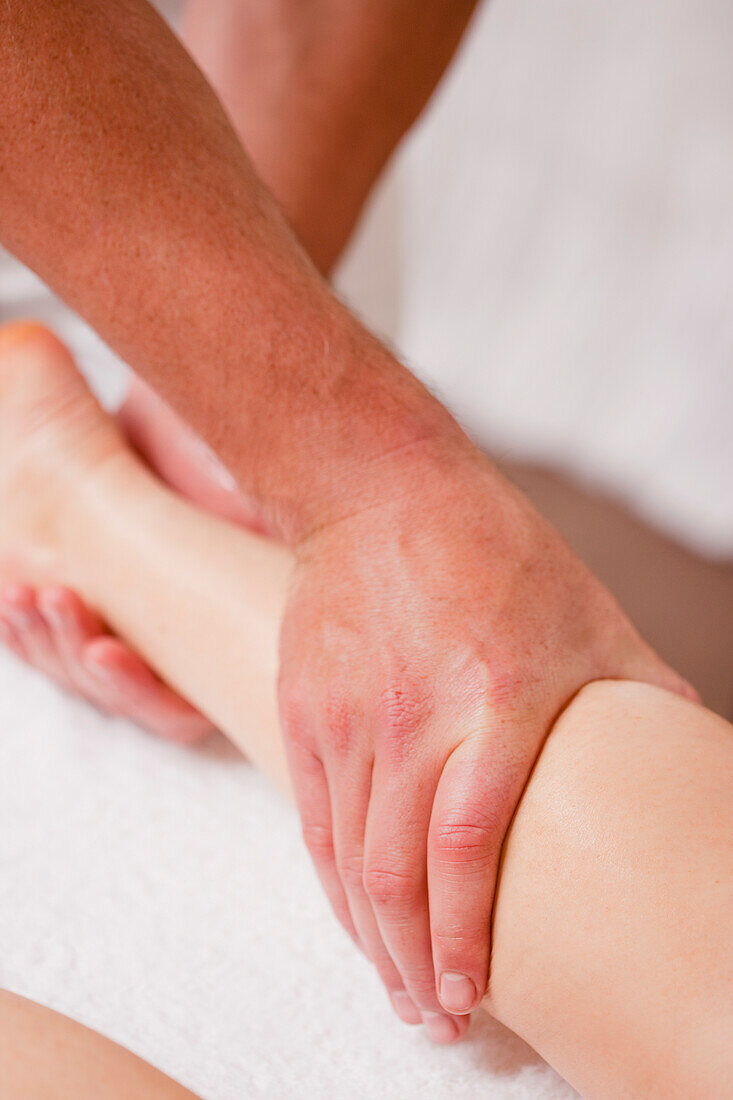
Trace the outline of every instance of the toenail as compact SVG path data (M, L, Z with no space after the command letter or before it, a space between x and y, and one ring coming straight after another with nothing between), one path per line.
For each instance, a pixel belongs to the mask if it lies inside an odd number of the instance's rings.
M45 339L52 335L46 327L39 322L26 320L19 320L0 325L0 350L4 351L39 337Z

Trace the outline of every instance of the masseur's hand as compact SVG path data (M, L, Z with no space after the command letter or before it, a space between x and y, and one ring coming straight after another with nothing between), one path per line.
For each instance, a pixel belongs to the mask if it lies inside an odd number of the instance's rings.
M297 546L297 567L282 634L281 711L305 838L335 911L375 963L400 1013L415 1013L403 990L420 1010L466 1013L477 1006L487 987L491 911L502 839L542 743L555 717L582 685L600 678L640 679L682 692L692 691L645 646L612 598L529 505L479 454L439 455L432 453L385 461L381 502L324 526ZM438 1038L449 1038L455 1022L444 1016L430 1021Z
M283 633L282 710L307 837L337 907L378 963L391 991L406 989L423 1010L437 1009L428 919L428 886L435 962L446 1005L462 1012L476 1004L486 982L490 907L501 838L542 739L556 713L584 682L603 676L637 677L674 687L676 680L644 649L614 605L556 538L466 444L426 445L426 439L459 440L458 427L418 381L350 316L313 267L250 162L215 94L146 1L5 0L0 17L0 66L4 79L0 132L0 240L43 278L208 442L299 560ZM435 54L434 78L449 59L440 43L456 43L472 4L366 2L339 4L368 18L357 27L329 24L328 48L356 79L349 99L360 118L364 68L342 43L370 43L370 12L381 11L377 72L383 118L391 119L403 85L421 89L422 58ZM337 125L334 168L342 169L351 136ZM400 126L409 125L421 102L411 91ZM447 39L444 21L461 15ZM315 66L310 93L323 75Z

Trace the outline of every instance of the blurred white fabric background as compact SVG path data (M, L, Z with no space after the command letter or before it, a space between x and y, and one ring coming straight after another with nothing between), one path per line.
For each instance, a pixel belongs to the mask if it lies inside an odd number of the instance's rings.
M623 495L640 513L702 551L733 558L733 70L733 9L728 0L620 0L609 6L571 0L535 5L495 0L486 6L437 101L389 171L338 279L345 296L392 341L478 438L500 454L545 460ZM199 754L156 742L121 722L109 722L0 655L0 893L1 983L76 1016L129 1045L213 1100L355 1096L366 1099L494 1097L498 1100L563 1100L575 1094L517 1040L484 1019L462 1046L446 1051L393 1024L376 981L334 924L302 848L295 816L238 757L220 743ZM124 369L92 332L8 256L0 258L0 312L5 319L29 314L48 321L67 340L110 404L118 403L125 386Z
M552 463L621 495L643 515L702 552L733 558L733 70L733 6L726 0L621 0L611 5L590 5L574 0L535 5L496 0L481 8L471 35L430 111L403 149L342 278L348 294L385 329L412 366L492 451Z
M303 846L296 813L221 737L203 750L188 750L158 741L121 721L105 720L81 702L72 701L8 657L0 656L0 943L0 985L45 1003L107 1034L190 1087L205 1100L482 1100L574 1100L576 1093L518 1038L481 1013L466 1039L452 1048L436 1048L421 1029L408 1029L395 1018L373 970L357 952L332 915Z

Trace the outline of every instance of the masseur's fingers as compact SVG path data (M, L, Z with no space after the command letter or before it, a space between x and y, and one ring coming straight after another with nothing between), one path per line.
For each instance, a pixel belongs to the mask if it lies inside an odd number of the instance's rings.
M371 766L368 762L354 761L351 767L334 769L334 782L329 784L336 865L347 898L349 909L360 939L368 956L375 966L390 995L405 988L381 936L370 899L367 895L364 882L364 842L371 781Z
M508 793L516 789L515 763L497 758L496 741L478 737L462 741L447 760L438 785L431 818L428 851L428 877L433 956L440 999L444 1008L455 1013L466 1013L477 1007L486 990L488 980L491 914L501 847L514 807Z
M212 733L212 724L192 706L158 678L128 645L111 636L100 636L88 641L83 648L82 661L87 674L96 681L109 709L133 720L158 736L183 744L197 743Z
M303 837L329 901L338 919L358 948L372 960L372 953L356 924L347 895L342 875L337 863L331 800L327 776L322 762L312 751L309 739L301 735L288 741L287 748L296 801L301 819ZM393 1009L403 1022L414 1025L422 1022L421 1015L405 991L393 967L389 974L391 985L387 986Z
M447 1017L440 1004L436 992L429 919L426 863L427 859L428 829L434 793L440 773L440 761L431 768L424 761L421 768L416 765L413 774L406 774L404 755L395 744L392 750L389 745L382 745L373 770L367 826L363 877L366 894L374 911L381 936L408 993L421 1011L429 1033L436 1042L452 1042L465 1032L469 1021Z
M339 788L332 795L332 810L334 826L334 842L337 864L354 922L367 953L377 970L398 1016L408 1023L425 1022L432 1038L439 1042L452 1041L458 1033L449 1026L431 989L427 991L420 987L420 1002L415 995L416 990L409 988L382 934L372 888L379 894L378 871L371 878L365 850L368 819L371 815L372 769L367 763L354 761L352 766L338 769Z
M354 943L363 951L364 947L356 930L336 864L333 837L329 789L322 762L313 754L308 746L299 742L292 742L288 747L295 798L300 814L303 839L336 916Z
M372 907L365 891L363 877L364 855L364 839L371 780L371 763L354 759L348 762L341 760L339 767L334 766L334 761L324 763L324 771L330 797L330 812L333 835L333 844L336 867L354 927L365 952L378 971L391 999L398 993L404 992L404 986L381 937Z

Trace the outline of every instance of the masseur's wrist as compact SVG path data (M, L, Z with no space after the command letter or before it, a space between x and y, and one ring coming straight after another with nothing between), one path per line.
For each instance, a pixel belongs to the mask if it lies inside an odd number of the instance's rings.
M277 416L261 418L244 443L248 457L232 468L248 466L249 484L243 484L263 508L270 528L295 549L317 531L385 501L424 491L428 482L460 466L471 465L478 453L453 417L406 368L329 293L311 333L301 331L297 349L312 366L305 377L301 360L286 377L296 376L293 388L281 387Z
M381 384L376 384L376 370L357 384L358 397L340 412L344 447L322 456L318 471L312 457L291 509L282 508L278 516L282 538L298 553L310 544L312 537L361 515L376 512L398 515L441 497L447 501L463 493L465 485L490 482L496 488L500 475L465 435L451 415L394 359L387 367ZM361 387L365 380L371 385L365 392Z

